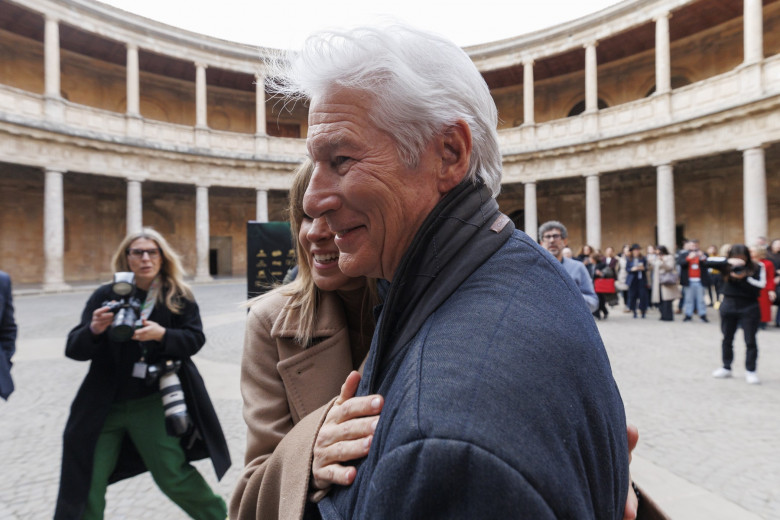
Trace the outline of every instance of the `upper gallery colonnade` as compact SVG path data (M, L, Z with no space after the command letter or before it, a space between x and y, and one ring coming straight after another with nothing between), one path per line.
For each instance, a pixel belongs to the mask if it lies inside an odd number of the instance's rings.
M658 243L676 244L675 165L692 158L737 152L743 154L743 226L745 243L770 232L770 216L765 150L780 141L780 38L764 28L780 26L780 1L744 0L738 13L731 0L628 0L593 15L528 35L466 48L494 93L502 122L498 132L504 161L504 184L523 186L524 197L499 199L505 213L522 207L526 232L535 238L538 219L537 184L583 176L585 241L597 248L602 246L601 177L606 173L651 167L656 170L656 220ZM124 179L126 186L126 230L133 231L143 226L143 184L148 181L189 185L195 189L196 279L209 279L209 189L215 187L256 190L256 220L269 219L269 192L288 190L292 171L305 153L306 106L290 107L265 95L263 64L275 51L199 35L151 21L90 0L0 0L0 34L8 46L24 45L30 48L26 63L36 64L36 35L40 36L41 71L14 75L16 64L0 72L0 161L44 171L43 224L44 286L52 290L65 287L63 178L71 172ZM699 32L699 40L742 33L740 45L724 53L719 65L696 71L697 57L690 50L698 40L683 31ZM647 96L628 98L613 86L614 78L640 68L647 61L653 74L634 73L635 91L652 89ZM101 90L85 78L82 90L74 73L81 67L91 68L110 85ZM690 21L714 3L725 13L710 23ZM676 16L681 21L678 30L669 29ZM681 75L690 81L678 86L673 84ZM160 91L182 91L167 98ZM579 100L582 110L568 109Z

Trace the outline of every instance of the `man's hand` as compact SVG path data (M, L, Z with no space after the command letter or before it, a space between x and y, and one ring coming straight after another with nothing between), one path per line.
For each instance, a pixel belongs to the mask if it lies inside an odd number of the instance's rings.
M341 388L341 393L329 411L316 439L313 452L312 473L313 477L312 486L317 489L325 489L333 484L350 485L354 480L357 471L355 467L342 465L342 463L364 457L368 453L383 403L383 396L377 395L354 397L361 377L358 372L352 371Z
M632 480L629 473L629 483L627 500L625 505L624 514L624 520L632 520L636 519L638 506L638 498L631 484ZM632 459L632 453L638 443L639 435L637 427L635 425L627 424L627 434L629 454L629 464Z
M162 341L166 331L166 329L157 323L149 320L144 319L142 327L135 330L132 339L138 341Z
M108 306L104 306L93 311L92 319L90 323L89 328L93 335L97 336L103 333L111 324L114 317L114 313L110 311Z

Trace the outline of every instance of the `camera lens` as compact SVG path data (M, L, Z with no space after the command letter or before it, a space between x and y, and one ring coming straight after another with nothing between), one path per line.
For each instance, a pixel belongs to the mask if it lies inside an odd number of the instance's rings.
M128 306L123 306L118 309L112 323L111 336L114 341L121 342L126 342L132 337L135 329L136 316L134 310Z

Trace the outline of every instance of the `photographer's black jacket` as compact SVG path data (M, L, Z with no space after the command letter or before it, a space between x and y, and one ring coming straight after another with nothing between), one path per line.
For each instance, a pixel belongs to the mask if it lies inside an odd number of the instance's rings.
M69 332L65 352L68 357L81 361L91 361L89 370L73 402L63 437L63 454L60 487L54 519L76 519L82 516L89 488L95 447L98 436L112 403L123 399L139 397L158 390L157 384L147 390L142 380L132 378L133 365L138 359L142 348L138 341L118 343L111 340L107 332L94 337L89 328L93 312L108 300L117 299L111 289L111 283L99 288L92 294L83 311L80 324ZM182 363L179 373L190 415L201 437L188 448L191 439L188 435L181 439L188 461L211 457L217 477L221 479L231 464L226 441L202 379L190 357L198 352L205 342L198 306L194 301L183 300L184 306L180 314L173 314L164 304L156 304L149 318L167 329L162 342L144 342L152 362L161 358L180 359ZM111 483L142 473L146 468L132 443L126 438L116 468L109 481Z

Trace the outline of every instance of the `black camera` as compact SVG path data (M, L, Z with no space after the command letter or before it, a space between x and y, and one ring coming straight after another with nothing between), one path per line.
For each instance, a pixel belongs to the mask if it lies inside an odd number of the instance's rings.
M103 302L103 306L108 307L111 312L115 314L110 330L110 336L114 341L121 342L129 341L137 327L141 309L141 302L134 295L135 290L134 273L130 272L119 272L114 274L112 290L119 298L119 300Z
M739 265L741 266L733 266L731 269L731 273L734 274L740 275L746 272L748 266L744 265Z
M165 416L166 430L169 435L180 437L186 434L190 429L192 425L188 412L182 386L177 373L182 361L169 359L154 364L150 364L147 368L146 381L150 384L159 379L160 389Z

